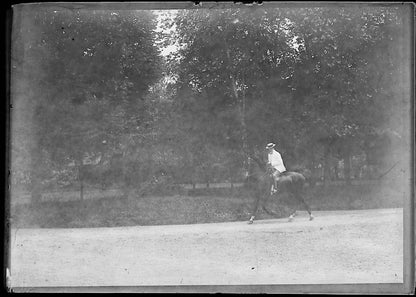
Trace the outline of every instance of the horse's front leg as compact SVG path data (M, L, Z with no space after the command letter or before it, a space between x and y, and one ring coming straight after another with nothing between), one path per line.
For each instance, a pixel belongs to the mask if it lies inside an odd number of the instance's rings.
M254 222L255 216L257 212L261 198L261 195L258 193L255 194L256 198L255 204L248 223L251 224Z
M268 207L270 204L271 196L272 198L273 194L267 195L269 194L265 194L262 205L262 209L268 214L272 216L277 216L279 215L275 212L269 209Z

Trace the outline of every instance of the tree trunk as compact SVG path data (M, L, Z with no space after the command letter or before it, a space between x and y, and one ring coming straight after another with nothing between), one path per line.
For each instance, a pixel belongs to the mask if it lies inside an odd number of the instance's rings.
M316 185L317 175L318 175L317 173L316 166L315 155L312 156L311 165L311 175L309 179L309 183L310 187L314 187Z
M351 185L351 155L349 150L345 150L344 155L344 176L347 185Z
M120 161L121 163L121 172L122 178L121 176L122 194L122 199L123 199L128 203L129 203L132 195L134 191L133 190L131 186L131 182L129 172L127 165L128 155L127 157L127 152L124 152Z
M324 162L324 186L328 186L330 181L330 149L328 145L325 149Z
M241 137L242 139L242 151L247 153L248 149L247 137L246 116L245 118L246 110L246 101L245 90L243 87L243 90L241 100L240 116L242 133ZM250 158L246 155L245 160L244 168L247 174L248 174L248 169L250 165Z
M78 179L80 187L80 201L82 202L84 199L84 187L85 169L83 163L82 157L80 157L76 162L76 164L78 168Z
M337 160L334 166L334 176L335 180L339 180L338 160Z
M246 104L245 91L244 86L241 99L238 93L237 86L237 81L235 76L230 72L230 81L234 96L237 103L239 107L240 118L240 122L242 134L241 135L242 151L247 153L247 133L245 117L246 109ZM229 48L226 40L224 38L224 44L228 61L228 65L232 66L232 60L230 52L230 48ZM250 160L247 155L243 162L243 166L244 170L248 173L248 168Z
M80 200L83 201L84 199L84 190L83 192L84 188L84 184L82 178L80 181Z
M84 174L83 170L84 170L82 163L78 168L78 173L80 189L80 201L83 201L84 199Z

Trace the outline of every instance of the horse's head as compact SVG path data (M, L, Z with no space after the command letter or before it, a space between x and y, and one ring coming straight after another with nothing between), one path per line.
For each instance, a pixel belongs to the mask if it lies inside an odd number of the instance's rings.
M263 175L266 173L272 173L272 167L267 163L256 157L256 156L251 155L248 157L249 161L249 170L250 174L255 175Z

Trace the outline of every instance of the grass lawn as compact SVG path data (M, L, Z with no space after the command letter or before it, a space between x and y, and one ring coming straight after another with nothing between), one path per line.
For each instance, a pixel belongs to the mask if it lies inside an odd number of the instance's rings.
M11 206L11 226L18 228L65 228L88 227L107 227L145 225L185 224L240 221L248 219L254 204L254 198L242 193L235 195L216 195L212 189L204 196L202 192L197 196L180 195L172 196L131 197L127 200L117 196L79 201L60 201L58 192L55 201L44 202L37 205L29 204ZM346 185L325 187L320 186L305 189L305 201L311 206L312 210L342 210L402 207L405 194L404 190L387 186L373 185ZM294 202L285 195L281 195L279 199L274 199L268 207L278 214L278 217L287 217ZM273 218L260 210L257 217L261 219Z

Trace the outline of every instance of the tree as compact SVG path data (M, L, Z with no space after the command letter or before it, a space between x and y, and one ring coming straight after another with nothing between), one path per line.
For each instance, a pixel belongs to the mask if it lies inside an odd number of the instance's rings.
M207 140L212 144L225 150L231 150L238 154L248 151L258 140L259 133L250 129L249 121L253 121L258 114L254 113L258 101L254 99L261 98L272 95L263 91L264 84L271 81L276 82L275 73L280 74L285 67L285 59L289 59L293 49L288 45L285 34L275 34L274 27L283 26L284 21L277 12L269 16L265 10L251 15L249 10L239 9L230 9L226 10L204 10L184 11L179 13L175 20L176 35L172 35L175 43L179 40L180 51L173 55L170 60L172 72L177 79L177 95L179 108L184 114L184 121L189 120L189 125L194 127L193 136L206 144ZM284 83L283 79L279 83L279 87Z
M288 16L292 25L292 31L299 45L299 61L295 65L291 83L297 100L304 103L300 110L304 116L305 122L312 125L305 126L304 135L316 135L304 144L308 146L318 140L322 144L327 174L329 169L329 158L337 151L344 160L345 176L349 179L349 161L352 153L356 153L361 142L377 127L393 124L385 120L393 118L401 113L394 112L395 116L384 112L390 110L382 100L383 89L391 91L395 89L392 81L399 73L397 72L401 65L398 60L393 61L390 54L394 47L400 46L400 31L402 27L401 12L397 7L359 7L346 8L311 8L298 10ZM402 106L402 102L393 100L401 96L387 96L389 104ZM381 76L387 79L380 85ZM379 71L382 69L389 69L389 71ZM401 82L405 81L401 75Z
M24 125L31 126L30 131L33 149L31 153L33 178L47 159L57 164L64 166L73 161L81 172L86 157L104 158L121 149L121 139L124 135L139 138L144 136L149 115L144 100L150 86L159 78L159 54L154 42L155 19L151 12L141 11L113 11L61 10L48 6L38 6L34 9L24 6L17 11L13 49L14 88L13 101L18 107L20 113L24 108L29 117ZM19 92L21 85L31 91L26 94ZM34 184L40 183L33 179Z
M188 134L202 141L208 141L226 150L237 152L252 149L270 140L276 140L284 149L284 155L293 164L307 164L313 169L320 164L324 164L325 180L329 179L331 160L343 159L347 182L350 176L350 161L352 154L361 154L361 143L377 126L388 125L385 118L393 119L403 113L395 109L393 116L386 112L392 105L401 106L396 98L403 97L390 92L396 89L390 80L403 65L389 55L400 42L403 28L402 11L397 7L353 7L321 7L304 8L196 10L180 12L167 26L177 28L169 34L180 49L169 60L172 75L176 80L178 106L183 112L183 120L195 129ZM375 71L384 74L376 80L372 78ZM383 66L390 70L387 75L380 71ZM374 113L375 108L381 112ZM373 55L375 48L377 55Z

